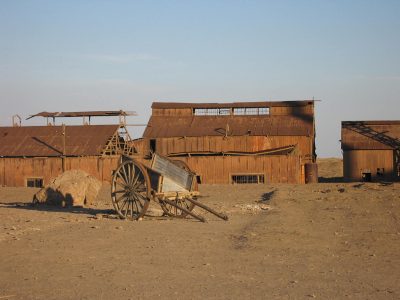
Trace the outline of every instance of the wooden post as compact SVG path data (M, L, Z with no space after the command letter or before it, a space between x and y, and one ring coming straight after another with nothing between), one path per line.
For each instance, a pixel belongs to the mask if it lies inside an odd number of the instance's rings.
M62 171L65 172L66 170L66 129L65 124L62 124L62 133L63 143L62 160Z

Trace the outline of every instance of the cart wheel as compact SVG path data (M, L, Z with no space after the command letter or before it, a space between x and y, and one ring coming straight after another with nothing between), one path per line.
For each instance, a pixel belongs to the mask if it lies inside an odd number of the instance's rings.
M111 193L112 203L120 218L127 219L136 220L144 216L148 208L149 204L151 191L150 180L146 170L141 164L133 160L127 160L119 165L115 171L112 180Z
M160 199L158 199L161 207L165 214L166 215L173 217L181 218L185 218L187 215L187 213L177 208L166 203ZM186 197L178 199L178 197L174 199L169 199L172 201L176 202L176 204L190 211L194 210L195 204L190 202L186 200Z

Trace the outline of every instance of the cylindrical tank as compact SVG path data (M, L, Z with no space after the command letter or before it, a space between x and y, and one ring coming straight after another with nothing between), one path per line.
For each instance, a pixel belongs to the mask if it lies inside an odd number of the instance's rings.
M306 163L305 166L305 182L306 184L313 183L318 183L318 167L317 163Z

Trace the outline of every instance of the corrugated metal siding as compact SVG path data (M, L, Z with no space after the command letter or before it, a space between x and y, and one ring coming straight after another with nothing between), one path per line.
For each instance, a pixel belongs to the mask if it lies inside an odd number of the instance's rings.
M0 127L0 156L7 157L42 157L59 156L63 154L63 145L62 126L28 126L26 127ZM66 126L66 155L71 156L83 156L100 155L108 140L118 129L120 125L89 125L87 126Z
M361 121L359 122L342 122L342 130L341 132L342 136L341 141L343 150L377 150L394 149L393 144L397 143L400 148L400 121L369 121L367 122ZM356 132L360 130L369 130L374 137L370 136L366 133L363 134Z
M272 149L284 147L290 145L297 145L297 149L301 155L305 156L309 155L311 158L312 150L312 137L300 136L272 136L268 137L260 136L246 136L242 137L230 137L226 138L222 137L198 137L176 138L163 138L157 139L156 150L162 155L167 155L172 153L193 152L225 152L229 151L246 152L253 152L262 151L266 149ZM146 143L150 143L148 139Z
M179 158L179 160L185 161L194 172L202 177L202 183L207 184L227 184L231 183L231 175L236 174L253 174L257 173L261 174L265 174L265 183L294 183L292 184L302 183L301 170L301 158L298 156L257 156L253 157L243 156L235 157L223 156L214 156L212 157L193 157Z
M361 181L362 179L362 172L366 170L370 170L372 175L373 179L376 179L377 168L384 168L387 175L384 179L389 179L394 177L395 173L394 164L394 150L352 150L348 151L343 151L343 170L345 179Z
M313 135L313 117L308 115L298 116L290 116L285 115L281 116L205 116L187 117L153 116L151 117L143 135L144 138L177 137L214 136L274 136L309 136Z
M26 178L39 177L44 178L44 184L48 184L53 179L62 173L62 159L58 157L52 157L48 158L0 158L0 186L26 186ZM107 157L103 158L95 157L70 157L66 159L66 170L77 169L84 171L100 180L104 182L111 182L112 171L116 169L119 161L119 157Z

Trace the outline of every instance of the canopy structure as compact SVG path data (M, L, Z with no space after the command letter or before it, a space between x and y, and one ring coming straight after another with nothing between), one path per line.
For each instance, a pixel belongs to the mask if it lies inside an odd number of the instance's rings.
M126 116L137 116L137 112L131 111L127 112L122 110L116 111L92 111L70 112L45 112L47 111L42 112L29 116L26 120L36 117L42 117L47 118L47 123L49 126L49 119L53 119L53 126L55 122L55 118L62 118L79 117L83 117L83 123L86 124L86 118L88 118L87 124L90 124L91 118L94 117L100 117L119 116L121 124L126 124Z

